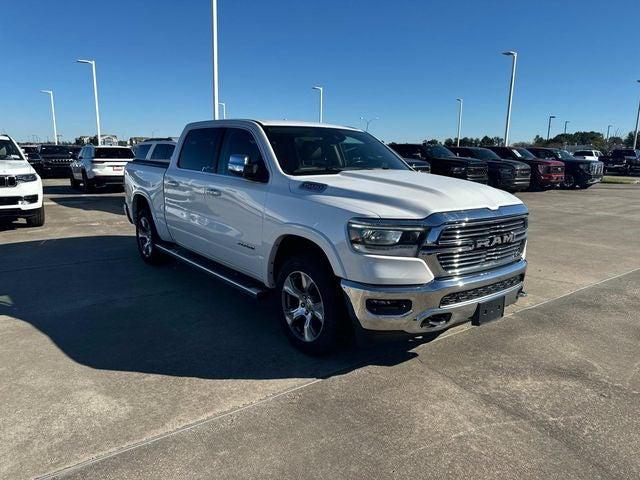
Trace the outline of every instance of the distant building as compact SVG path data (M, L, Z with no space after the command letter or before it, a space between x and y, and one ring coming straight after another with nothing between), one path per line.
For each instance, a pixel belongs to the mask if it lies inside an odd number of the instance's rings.
M92 136L81 136L76 138L75 144L80 145L85 145L90 144L97 145L98 143L97 139L97 135ZM118 145L118 139L116 135L104 134L106 135L101 135L102 145Z
M132 146L145 141L149 138L147 137L130 137L129 141L129 145Z

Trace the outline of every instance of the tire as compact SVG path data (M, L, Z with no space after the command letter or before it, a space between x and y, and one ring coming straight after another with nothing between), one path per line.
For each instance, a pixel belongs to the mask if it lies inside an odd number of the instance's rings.
M135 221L136 231L136 241L139 253L143 261L151 265L160 265L166 261L166 256L155 247L159 243L159 238L156 231L152 216L148 208L144 207L139 210Z
M83 189L84 193L93 193L95 190L95 186L91 180L89 180L87 176L85 171L83 171L82 174L82 179Z
M565 178L562 184L562 188L567 189L574 189L576 186L576 182L574 176L571 174L566 174L565 172Z
M45 210L43 205L35 215L26 218L27 225L30 227L42 227L45 223Z
M339 285L330 268L325 262L309 254L298 254L285 261L278 274L277 285L281 324L290 342L304 353L312 355L321 355L335 350L343 340L350 338L344 300L339 289Z
M79 190L80 186L80 182L74 178L73 173L70 173L69 179L71 188L75 190Z

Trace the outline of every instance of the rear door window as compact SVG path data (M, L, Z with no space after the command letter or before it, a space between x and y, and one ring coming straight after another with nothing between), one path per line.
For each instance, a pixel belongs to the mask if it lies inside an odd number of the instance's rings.
M144 144L142 145L136 145L134 148L135 158L142 159L142 160L146 159L147 154L149 151L152 145L150 144Z
M155 160L162 160L169 161L173 152L176 147L172 144L157 144L152 152L150 159Z
M200 128L189 131L183 143L178 161L178 168L211 173L216 171L217 165L217 157L220 144L222 130L219 128Z

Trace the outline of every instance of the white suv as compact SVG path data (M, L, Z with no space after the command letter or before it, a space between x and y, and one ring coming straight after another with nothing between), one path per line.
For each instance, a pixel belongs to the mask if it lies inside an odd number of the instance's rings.
M124 166L135 157L130 147L110 146L96 146L90 145L82 148L77 159L70 164L70 183L72 188L77 189L82 184L85 191L92 191L98 186L104 186L110 184L123 186Z
M0 219L7 219L11 221L20 218L25 218L29 226L42 226L45 222L45 214L43 204L43 189L41 179L26 159L23 153L16 143L8 135L0 135Z

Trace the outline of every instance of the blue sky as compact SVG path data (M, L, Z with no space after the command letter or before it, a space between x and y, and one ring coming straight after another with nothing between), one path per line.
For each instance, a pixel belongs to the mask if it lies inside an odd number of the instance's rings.
M370 132L387 142L455 137L457 108L456 97L464 97L463 136L503 136L510 61L499 52L515 49L519 54L511 133L511 141L530 140L537 134L545 135L548 114L556 114L555 134L570 120L569 130L605 130L609 123L622 135L634 128L640 85L640 50L638 46L640 4L637 0L600 2L585 0L526 1L332 0L219 0L220 100L227 103L229 116L239 118L279 118L310 120L317 119L317 93L310 89L315 83L325 86L325 122L361 126L360 116L381 117L371 124ZM74 63L76 58L96 58L103 133L114 133L123 138L140 135L178 135L186 122L211 118L211 69L210 4L209 0L153 1L3 1L0 56L4 70L0 78L0 129L22 140L33 134L52 137L48 98L39 89L54 89L59 133L67 140L83 134L95 134L90 67Z

